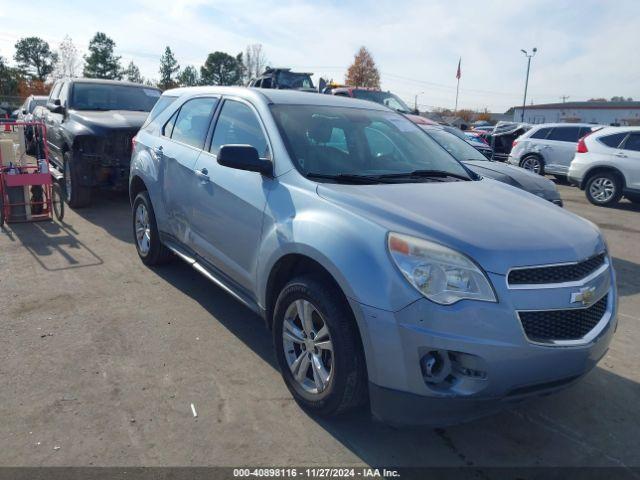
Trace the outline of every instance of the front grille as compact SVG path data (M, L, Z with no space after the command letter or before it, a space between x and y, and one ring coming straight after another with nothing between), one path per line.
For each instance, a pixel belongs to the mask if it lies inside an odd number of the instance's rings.
M114 157L122 162L124 160L128 162L130 160L132 145L132 139L135 135L135 132L117 132L115 133L111 133L106 140L105 145L104 154L108 157Z
M605 261L605 254L603 253L586 260L575 264L517 269L510 271L507 282L511 285L542 284L550 284L568 282L581 280L602 266Z
M534 311L519 312L519 317L525 333L529 340L536 342L543 342L581 339L591 331L598 323L606 312L608 295L605 295L602 299L587 308L562 310Z

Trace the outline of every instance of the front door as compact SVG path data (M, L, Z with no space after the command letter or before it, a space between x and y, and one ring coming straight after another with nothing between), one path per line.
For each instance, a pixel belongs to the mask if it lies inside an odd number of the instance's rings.
M163 231L170 234L183 243L188 244L190 228L189 224L193 206L193 190L195 186L194 169L198 158L204 146L208 128L218 101L217 97L201 97L186 101L171 117L162 128L161 136L154 137L155 144L151 146L151 154L155 156L160 166L160 178L165 217L160 226Z
M194 174L195 184L193 191L193 211L191 219L191 248L243 288L250 290L254 288L258 246L261 236L264 211L270 179L258 173L224 167L217 163L217 155L221 146L228 144L243 144L255 147L262 158L271 159L271 152L261 120L253 106L243 100L225 99L216 121L210 148L201 154L197 162Z
M616 160L616 164L620 163L620 169L624 174L627 188L637 190L640 194L640 133L636 132L632 132L627 138L622 146L622 149L617 150L615 154Z
M583 127L575 126L561 126L553 128L545 142L546 150L544 154L546 162L545 170L551 173L566 174L576 151L576 145L583 131L588 133Z

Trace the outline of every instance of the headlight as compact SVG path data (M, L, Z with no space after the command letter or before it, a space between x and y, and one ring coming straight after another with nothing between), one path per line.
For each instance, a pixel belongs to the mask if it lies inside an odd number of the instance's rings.
M425 240L396 233L388 233L388 248L392 258L402 273L413 286L431 301L444 305L449 305L463 299L469 299L492 302L497 301L492 287L487 277L473 261L464 255L444 246Z

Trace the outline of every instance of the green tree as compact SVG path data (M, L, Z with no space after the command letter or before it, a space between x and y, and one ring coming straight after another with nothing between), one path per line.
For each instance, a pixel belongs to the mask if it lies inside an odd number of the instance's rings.
M205 85L237 85L241 83L243 67L238 57L234 57L224 52L217 51L208 55L204 65L200 68L201 83Z
M45 81L46 77L51 74L57 61L57 54L52 52L47 42L38 37L27 37L19 40L15 45L16 51L14 57L20 68L37 80L41 81Z
M160 80L158 84L159 88L163 89L168 89L177 86L176 77L180 68L178 62L169 46L167 46L164 53L160 59L160 66L159 70L160 76Z
M140 71L137 65L136 66L132 60L130 62L123 72L124 77L127 81L137 83L143 83L144 79L141 75Z
M101 32L97 32L90 42L88 47L89 53L85 58L84 76L90 78L113 79L122 79L122 74L119 56L114 55L115 42L105 34Z
M0 56L0 96L13 96L17 95L18 85L20 78L20 72L16 69L8 66L4 58Z
M195 86L200 84L200 80L198 72L196 68L191 65L186 66L180 73L177 78L178 82L181 86Z
M369 51L363 45L355 55L353 64L348 69L345 79L345 83L352 86L368 87L378 89L380 88L380 76L376 65Z

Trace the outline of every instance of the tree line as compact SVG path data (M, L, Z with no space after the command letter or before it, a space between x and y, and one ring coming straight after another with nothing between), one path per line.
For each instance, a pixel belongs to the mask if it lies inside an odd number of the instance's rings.
M220 51L211 52L199 68L193 65L180 66L171 48L167 45L160 58L159 79L143 78L139 68L132 60L124 68L121 62L122 58L115 53L116 42L102 32L97 32L89 42L87 54L81 57L71 38L67 35L55 51L46 41L38 37L30 37L22 38L16 42L14 58L16 66L10 66L6 60L0 56L0 96L17 96L24 97L30 94L39 94L48 92L48 83L57 79L78 77L122 80L154 86L165 89L181 86L212 85L242 85L262 72L268 63L261 44L248 45L244 52L233 55Z

